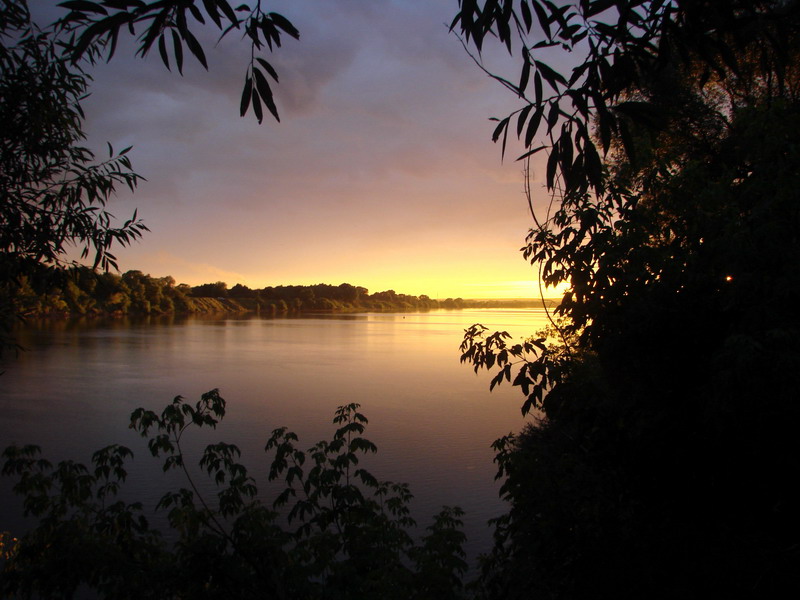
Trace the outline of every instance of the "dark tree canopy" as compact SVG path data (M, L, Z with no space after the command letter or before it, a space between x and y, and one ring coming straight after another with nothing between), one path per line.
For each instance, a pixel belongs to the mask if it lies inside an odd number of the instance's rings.
M3 126L0 141L0 327L0 346L8 343L10 325L18 315L13 306L13 297L20 274L29 273L40 265L61 266L72 262L66 257L70 247L78 247L82 257L90 259L96 268L116 268L116 258L110 251L114 244L124 246L139 238L147 228L135 213L120 226L105 207L119 185L134 189L141 178L132 171L127 148L116 154L109 143L109 157L100 161L84 146L83 115L80 103L87 93L91 79L78 64L72 64L63 51L67 37L59 26L41 28L32 22L26 0L2 0L0 23L0 122Z
M478 327L468 332L463 358L478 367L500 368L493 384L512 380L526 396L523 412L539 407L544 418L539 426L497 444L507 494L513 505L510 517L499 524L497 549L487 564L486 592L499 598L528 597L534 590L544 597L717 597L743 591L753 597L772 597L785 585L798 592L800 525L795 508L800 501L794 488L800 451L793 426L800 414L795 400L800 362L798 306L800 129L800 71L797 67L800 3L793 1L589 1L558 3L538 0L463 2L454 26L478 53L492 39L504 44L522 63L519 81L501 81L522 99L522 109L499 120L494 139L517 133L531 152L547 152L545 180L554 198L549 212L536 218L523 251L548 283L569 286L557 313L562 319L550 338L510 346L501 334L488 336ZM581 58L571 72L559 73L540 53L562 46Z
M57 27L41 29L32 22L25 2L21 0L3 0L3 17L0 21L0 118L3 125L2 145L0 149L0 250L4 259L31 259L37 262L61 263L68 246L72 244L82 247L84 258L93 253L94 265L106 268L115 266L115 258L108 251L113 242L126 244L139 237L145 229L135 215L120 228L112 225L112 216L103 208L119 184L135 189L139 176L132 172L126 149L116 154L109 145L109 158L98 163L92 153L81 145L84 139L81 100L88 92L90 78L79 66L70 64L63 54L63 40Z

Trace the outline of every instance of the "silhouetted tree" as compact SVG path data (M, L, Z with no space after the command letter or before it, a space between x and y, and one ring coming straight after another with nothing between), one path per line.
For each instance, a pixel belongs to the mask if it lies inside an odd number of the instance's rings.
M63 46L67 39L61 26L41 28L32 22L26 0L2 0L0 24L0 120L3 124L0 148L0 310L0 347L8 341L8 329L17 315L13 295L19 277L36 269L36 264L63 265L69 245L79 246L85 259L91 256L96 267L113 268L117 262L110 250L113 244L125 245L141 236L146 228L135 214L119 228L105 207L118 184L134 189L140 177L133 172L125 150L115 153L109 144L109 157L100 162L81 143L85 136L80 102L87 92L90 79L78 64L73 64L63 55Z
M532 152L547 150L545 178L554 204L530 232L525 252L547 283L569 285L557 313L566 319L545 339L510 345L502 335L487 336L479 327L468 332L463 357L477 367L501 368L493 382L512 381L527 395L523 411L542 409L540 425L498 443L499 460L512 513L498 524L496 549L485 565L486 594L497 598L714 597L741 594L759 598L800 592L800 521L796 513L799 441L792 429L800 414L797 402L800 326L797 314L800 204L796 201L800 168L800 72L797 68L800 5L794 1L696 1L608 2L602 0L555 4L536 0L463 2L456 26L477 50L494 35L523 60L519 82L502 81L526 101L520 111L499 120L495 140L517 131ZM546 63L542 50L557 46L584 53L571 72L561 73Z

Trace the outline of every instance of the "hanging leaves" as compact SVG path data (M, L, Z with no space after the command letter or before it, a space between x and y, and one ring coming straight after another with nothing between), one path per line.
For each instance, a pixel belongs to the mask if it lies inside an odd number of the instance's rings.
M251 106L259 124L263 119L263 105L277 121L279 116L272 90L260 68L277 82L278 74L270 64L256 53L265 48L272 52L281 46L283 34L299 40L299 32L290 21L279 13L262 11L260 4L251 7L243 3L234 9L226 0L164 0L153 3L146 3L136 0L70 0L59 5L71 11L59 24L73 36L69 51L73 63L85 58L95 60L103 50L108 61L113 55L120 33L137 36L139 44L136 55L146 57L155 43L162 62L168 70L173 64L182 75L186 50L206 71L209 67L204 49L194 32L196 25L204 26L208 21L221 32L221 39L233 30L243 29L253 48L240 104L240 113L243 117Z

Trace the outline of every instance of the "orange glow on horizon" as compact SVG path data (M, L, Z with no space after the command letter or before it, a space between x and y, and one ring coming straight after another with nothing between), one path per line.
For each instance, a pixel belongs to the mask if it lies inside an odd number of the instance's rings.
M134 259L126 259L120 270L136 269L155 277L172 276L177 282L193 286L221 281L232 287L239 284L255 289L285 285L349 284L366 288L371 293L392 290L399 294L418 296L425 295L433 299L461 298L466 299L519 299L562 298L565 286L554 288L541 287L535 278L536 270L518 256L513 248L509 251L502 248L496 253L478 261L457 251L447 254L422 251L418 254L406 251L405 256L376 252L363 254L351 259L331 260L324 256L311 263L300 260L289 262L258 261L254 264L240 264L236 257L229 257L220 253L214 264L190 261L166 252L142 253Z

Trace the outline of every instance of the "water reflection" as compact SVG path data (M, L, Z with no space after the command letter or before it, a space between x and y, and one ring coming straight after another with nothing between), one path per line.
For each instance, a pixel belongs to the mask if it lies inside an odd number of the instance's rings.
M521 338L545 327L546 315L538 310L466 310L392 314L376 313L293 318L156 318L133 320L38 322L19 332L19 341L28 349L17 359L4 361L0 383L0 437L3 447L11 442L40 444L49 458L88 461L93 450L118 441L136 452L127 493L154 504L166 482L149 456L144 442L127 428L129 412L141 405L158 411L178 393L194 402L204 392L217 387L228 401L228 415L219 430L191 439L187 449L197 452L204 444L223 440L238 444L259 483L265 486L268 461L262 449L272 429L283 424L297 432L304 447L333 434L332 417L336 406L357 401L370 420L366 436L379 446L379 454L369 457L367 466L380 478L410 483L415 496L412 508L419 522L424 523L444 504L465 508L470 556L487 549L491 539L485 522L503 509L497 497L490 445L495 438L522 427L520 392L504 385L489 395L487 373L477 374L459 362L458 347L466 327L477 322ZM0 499L5 507L20 505L9 497L10 481L0 481ZM12 510L4 510L0 529L15 529L19 522Z

